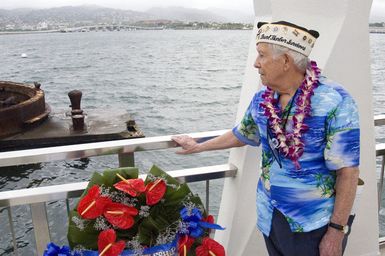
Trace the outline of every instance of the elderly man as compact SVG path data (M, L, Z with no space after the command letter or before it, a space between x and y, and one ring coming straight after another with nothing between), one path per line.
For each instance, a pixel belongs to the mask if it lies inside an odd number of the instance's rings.
M184 154L249 145L262 147L262 170L257 189L258 228L263 233L269 255L299 256L326 255L339 256L343 254L349 232L354 216L350 215L357 185L360 148L358 112L355 102L342 86L323 77L315 62L309 61L308 57L319 34L313 30L309 30L291 23L281 21L273 23L259 23L256 44L258 54L254 66L258 69L262 83L265 87L255 94L242 120L233 130L213 139L200 143L187 136L177 136L172 139L184 148L177 153Z

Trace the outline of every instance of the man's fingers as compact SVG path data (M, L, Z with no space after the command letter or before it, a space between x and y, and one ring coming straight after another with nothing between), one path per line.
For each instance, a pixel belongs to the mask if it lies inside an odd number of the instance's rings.
M183 146L181 138L177 137L173 138L172 136L172 140L175 142L175 146L178 147L182 147L183 149ZM180 154L178 152L178 151L176 153Z
M182 146L187 143L190 137L186 135L182 135L178 136L172 136L171 139L177 143Z
M181 154L185 155L187 154L191 154L195 144L196 144L195 140L189 136L187 135L182 135L178 136L173 136L170 138L180 146L183 147L177 151L176 152L177 154Z
M179 144L180 143L184 141L184 136L171 136L171 139Z
M186 150L182 150L184 149L180 150L179 150L174 153L182 155L188 154L186 152Z

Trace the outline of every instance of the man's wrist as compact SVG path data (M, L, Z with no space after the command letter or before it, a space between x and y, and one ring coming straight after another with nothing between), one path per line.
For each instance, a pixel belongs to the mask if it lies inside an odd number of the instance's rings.
M344 239L345 234L342 232L341 231L329 226L327 232L328 233L334 237L336 239L338 239L342 241L343 237Z
M197 143L194 148L193 151L195 153L199 153L204 151L204 148L203 143Z
M341 225L337 223L331 221L331 222L328 223L329 227L336 229L336 230L342 232L340 233L347 234L349 231L349 226L347 225Z

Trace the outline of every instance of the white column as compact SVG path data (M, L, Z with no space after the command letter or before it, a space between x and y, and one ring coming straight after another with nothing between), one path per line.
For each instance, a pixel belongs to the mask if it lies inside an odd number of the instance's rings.
M361 153L360 176L365 182L365 187L357 205L357 214L349 240L345 255L378 255L378 224L377 203L374 129L372 103L372 88L370 72L368 20L372 0L359 1L355 0L270 0L254 0L254 6L256 21L276 21L283 20L295 23L320 32L320 36L316 43L310 58L316 60L324 75L341 84L348 90L355 99L359 107L361 131ZM256 202L255 189L260 170L260 150L249 147L232 149L229 161L239 167L237 177L225 181L218 223L227 227L226 232L217 232L215 238L226 247L227 255L242 255L246 256L257 255L267 255L262 236L255 230L256 218ZM261 85L258 76L252 65L256 55L255 44L255 37L256 29L254 29L249 48L249 53L236 122L240 121L252 97Z

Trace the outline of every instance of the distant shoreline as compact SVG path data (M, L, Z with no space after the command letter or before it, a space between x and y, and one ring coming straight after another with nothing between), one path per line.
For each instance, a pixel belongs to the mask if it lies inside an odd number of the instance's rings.
M36 34L57 33L73 33L94 32L121 32L117 30L109 31L105 31L101 30L97 31L81 31L77 30L75 31L53 30L38 30L34 31L0 31L0 35L8 35L29 34ZM241 29L237 28L231 29L221 29L209 28L193 29L189 28L173 29L169 28L165 29L154 27L156 28L152 28L140 29L132 30L131 31L148 30L228 30L252 30L250 29ZM385 34L385 28L383 27L369 27L369 33L378 34ZM129 31L131 30L121 30L122 31Z
M23 34L34 34L51 33L60 33L60 30L42 30L40 31L0 31L0 35L6 35Z
M0 35L9 35L28 34L37 34L56 33L84 33L80 31L73 31L69 32L57 30L42 30L40 31L11 31L13 32L7 31L0 31ZM157 30L195 30L193 31L200 30L227 30L225 31L234 30L252 30L250 29L142 29L138 30L131 30L133 31L148 30L146 31L152 30L150 31ZM86 31L89 32L121 32L119 31ZM128 30L122 30L125 31L130 31Z

